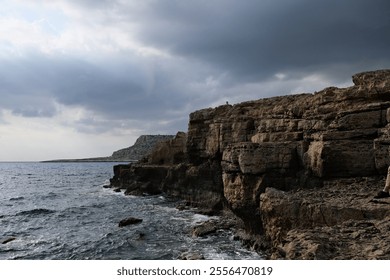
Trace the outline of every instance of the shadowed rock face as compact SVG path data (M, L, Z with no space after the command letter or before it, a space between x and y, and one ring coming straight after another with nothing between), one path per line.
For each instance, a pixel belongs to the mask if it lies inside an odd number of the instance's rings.
M341 210L343 205L323 211L292 201L283 202L292 207L282 207L278 210L266 211L261 204L273 205L274 196L260 197L269 188L282 191L318 188L336 179L383 175L390 163L390 109L390 69L357 74L353 76L354 87L342 88L330 87L313 94L299 94L264 99L200 110L190 114L188 133L177 135L175 139L167 142L154 151L146 162L126 168L128 170L142 168L165 168L166 172L161 172L158 179L153 175L153 183L157 189L188 199L197 204L217 208L225 204L243 220L248 231L254 233L265 233L273 243L280 239L273 237L276 233L269 230L273 215L287 217L278 227L287 229L288 225L300 225L300 220L313 221L308 228L315 227L322 214L328 226L338 225L349 219L364 220L358 210ZM129 171L130 175L122 176L117 172L112 184L126 188L131 184L128 178L134 175L135 171ZM290 210L303 214L294 217L288 214ZM279 234L283 239L287 232L281 229ZM337 219L335 212L345 213Z

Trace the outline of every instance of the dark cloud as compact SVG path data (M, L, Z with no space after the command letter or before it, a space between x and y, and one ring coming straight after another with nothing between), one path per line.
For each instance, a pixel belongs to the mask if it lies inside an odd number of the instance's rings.
M390 4L387 0L321 1L302 0L294 1L283 0L275 1L152 1L150 6L136 19L142 22L138 35L140 39L147 43L185 57L193 57L210 63L222 71L227 71L238 79L262 80L279 71L301 71L305 73L321 70L332 65L354 65L351 70L357 70L359 63L364 61L364 67L374 67L389 64L388 47L390 40Z
M380 68L389 68L390 60L388 49L390 42L390 5L388 0L313 1L309 0L246 0L183 1L163 0L137 1L98 1L85 0L72 2L87 13L88 23L104 24L130 33L147 46L168 52L171 57L142 57L125 51L94 58L68 54L51 56L40 53L31 53L11 59L1 59L0 80L0 93L3 98L0 107L10 109L13 113L29 117L50 117L56 114L55 102L65 105L83 107L106 120L102 121L92 117L78 121L79 130L102 131L125 120L135 121L141 127L150 126L151 130L167 130L186 129L187 113L231 97L238 101L254 95L246 96L243 87L248 84L270 82L276 73L285 73L286 85L296 85L296 81L314 73L322 75L333 84L344 83L356 72ZM277 92L267 84L267 92L258 93L257 97L285 94L287 92Z
M167 65L159 66L158 64L145 67L149 62L145 60L131 59L131 54L123 57L107 57L91 62L73 57L50 57L36 53L17 59L0 61L5 67L0 70L0 95L4 101L0 104L0 108L9 109L14 114L26 117L50 117L56 114L55 102L69 106L81 106L96 115L105 118L105 122L97 121L93 117L80 121L78 127L93 130L96 125L96 132L101 132L105 129L111 129L114 121L127 119L135 121L153 121L165 123L168 128L173 123L177 123L176 118L182 117L172 112L184 107L192 96L181 92L188 80L183 80L184 72ZM177 81L173 71L179 71L175 74L182 76ZM181 127L185 124L180 120Z

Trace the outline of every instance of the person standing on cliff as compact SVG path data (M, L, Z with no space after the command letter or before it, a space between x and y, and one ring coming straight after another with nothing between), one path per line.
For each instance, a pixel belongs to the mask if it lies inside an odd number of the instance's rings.
M390 197L390 167L389 165L388 170L385 185L384 189L377 194L374 198L377 199Z

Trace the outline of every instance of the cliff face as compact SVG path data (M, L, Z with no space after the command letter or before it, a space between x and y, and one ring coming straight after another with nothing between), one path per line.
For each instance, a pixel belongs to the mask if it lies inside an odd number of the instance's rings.
M390 71L385 70L358 74L353 76L354 86L341 89L332 87L313 94L303 94L271 98L247 102L231 106L223 106L213 109L205 109L190 114L187 147L190 162L196 164L212 159L220 159L224 194L230 208L247 223L248 229L255 231L261 230L262 223L258 215L259 209L260 195L268 187L284 190L289 190L301 187L321 187L324 180L340 177L367 176L382 174L390 163L389 150L389 130L387 124L390 115L388 111L390 104Z
M165 169L164 174L159 174L154 190L158 189L190 200L195 203L217 206L227 205L233 212L243 220L248 231L254 233L265 233L272 242L278 242L287 235L288 230L301 227L296 216L290 218L287 210L283 212L287 219L279 224L274 221L282 213L274 208L261 206L279 205L280 200L276 199L274 204L272 196L266 193L266 189L276 189L282 191L296 191L300 189L323 188L324 184L342 178L383 175L390 162L390 109L390 69L353 75L354 86L342 89L333 87L311 94L301 94L270 98L196 111L190 114L188 134L173 151L181 151L177 161L173 160L167 144L164 154L156 150L147 162L127 168L129 174L136 174L129 169ZM118 168L112 183L127 189L129 183L125 181ZM291 211L302 211L306 213L313 211L310 207L306 209L294 206ZM338 224L347 219L347 214L332 224ZM144 183L147 177L142 179L138 177L136 181ZM332 211L328 211L326 215L333 216Z
M146 194L156 194L164 192L170 195L182 198L186 200L195 206L199 206L211 210L217 210L222 209L224 199L223 194L221 175L221 170L219 162L212 160L206 160L196 165L189 163L187 149L187 134L183 132L178 132L174 139L159 143L148 157L134 164L114 166L114 176L110 181L112 187L124 189L126 194L139 195Z
M132 146L113 152L110 158L113 160L122 161L126 161L133 160L131 161L139 160L148 155L159 142L168 140L173 138L175 135L141 135Z

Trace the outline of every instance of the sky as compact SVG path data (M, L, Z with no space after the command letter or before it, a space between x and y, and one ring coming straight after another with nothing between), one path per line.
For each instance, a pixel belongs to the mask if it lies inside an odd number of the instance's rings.
M174 134L178 131L187 131L189 113L199 109L263 98L283 95L317 91L329 86L346 87L352 85L351 75L370 70L390 68L390 2L386 0L201 0L46 0L14 1L0 0L0 161L35 161L64 158L82 158L112 155L112 151L131 146L141 134Z

